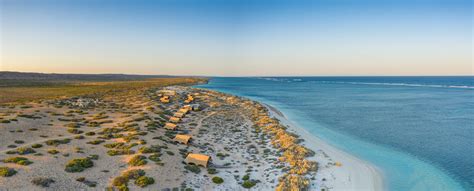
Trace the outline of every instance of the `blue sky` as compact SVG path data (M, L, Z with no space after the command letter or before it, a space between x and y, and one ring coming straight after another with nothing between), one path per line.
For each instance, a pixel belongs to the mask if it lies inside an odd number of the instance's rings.
M1 24L1 57L0 70L72 73L115 73L240 76L269 75L472 75L472 36L472 2L463 0L386 1L326 0L300 1L280 0L126 0L0 0Z

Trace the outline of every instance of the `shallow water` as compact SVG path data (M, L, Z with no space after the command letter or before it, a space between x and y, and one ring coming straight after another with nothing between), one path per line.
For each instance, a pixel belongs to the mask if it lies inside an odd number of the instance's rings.
M383 171L386 184L389 190L474 190L474 184L474 110L474 77L304 77L286 78L212 78L209 84L197 86L247 97L273 105L282 111L290 119L316 136L341 149L374 164Z

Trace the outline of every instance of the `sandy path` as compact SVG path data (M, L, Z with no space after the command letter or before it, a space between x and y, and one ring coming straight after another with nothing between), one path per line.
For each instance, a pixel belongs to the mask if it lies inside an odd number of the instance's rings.
M204 117L198 120L196 128L193 130L193 134L196 130L197 132L202 126L202 122L206 119L217 113L217 112L214 111Z
M263 104L269 109L270 115L279 119L281 123L288 126L305 140L304 145L310 149L317 152L323 152L329 157L319 157L315 160L321 165L323 165L337 161L343 164L341 167L331 166L328 168L319 166L320 168L317 173L317 177L322 177L326 179L326 181L317 182L317 185L321 186L321 188L327 188L331 190L343 190L345 191L350 190L377 191L384 190L382 174L376 167L369 163L342 151L330 145L319 138L312 135L303 128L299 127L289 120L278 110L270 105Z

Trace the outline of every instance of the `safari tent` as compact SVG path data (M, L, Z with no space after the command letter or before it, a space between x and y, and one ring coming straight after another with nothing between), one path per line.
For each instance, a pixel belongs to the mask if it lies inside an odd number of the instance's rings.
M171 121L169 122L176 123L180 122L180 118L176 117L172 117L168 120Z
M164 128L167 129L171 130L175 130L177 127L177 125L172 123L166 123Z
M189 140L190 142L191 136L189 135L177 134L173 140L180 143L184 144L188 144Z
M184 108L180 109L179 108L178 112L181 113L187 114L189 110Z
M177 112L173 115L175 116L173 117L182 118L186 115L184 113Z
M200 109L200 105L198 104L191 104L190 106L190 110L195 111L199 111Z
M190 164L199 165L205 167L207 167L209 162L210 162L211 157L206 155L201 154L197 154L192 153L188 154L185 160L185 163Z
M165 96L165 97L160 98L160 101L163 103L169 103L169 97Z

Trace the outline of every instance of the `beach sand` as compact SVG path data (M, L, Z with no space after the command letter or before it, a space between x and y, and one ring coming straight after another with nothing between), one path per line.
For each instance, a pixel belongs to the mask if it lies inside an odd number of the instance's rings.
M288 131L293 132L305 140L302 145L316 152L316 155L308 159L319 162L318 169L315 181L312 181L312 189L317 190L327 189L336 191L343 190L362 190L366 191L377 190L385 190L383 183L383 173L373 165L336 148L317 137L312 135L307 131L286 118L284 114L274 107L268 104L264 104L268 109L271 116L280 120L280 123L289 127ZM341 164L341 166L335 166L336 162Z

